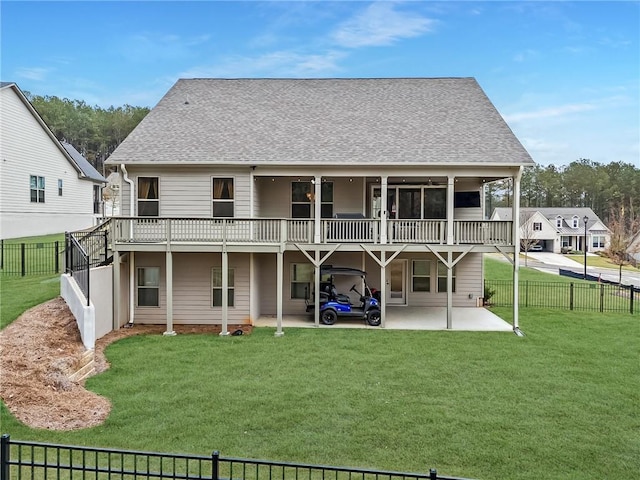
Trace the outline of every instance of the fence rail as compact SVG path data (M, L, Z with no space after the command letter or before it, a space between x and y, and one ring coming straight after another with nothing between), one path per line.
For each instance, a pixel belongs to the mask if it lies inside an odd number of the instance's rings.
M0 239L0 271L6 275L43 275L60 273L61 269L63 251L61 251L59 242L17 243L8 243Z
M640 296L638 287L591 282L572 282L568 283L532 281L519 281L519 307L555 308L559 309L600 312L617 312L638 313L639 309L634 304ZM493 292L488 302L494 306L513 306L513 282L509 280L485 280L485 292Z
M459 477L441 476L434 468L427 473L410 473L294 463L221 457L217 450L210 456L159 453L96 448L10 440L10 435L4 434L1 439L0 450L0 479L43 479L68 480L77 479L106 480L115 479L124 480L142 478L149 480L175 479L192 480L399 480L466 480Z

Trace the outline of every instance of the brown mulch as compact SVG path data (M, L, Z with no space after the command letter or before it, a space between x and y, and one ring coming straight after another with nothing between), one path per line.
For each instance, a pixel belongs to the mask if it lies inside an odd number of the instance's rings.
M75 320L63 299L59 297L27 311L0 332L0 397L14 416L28 427L55 430L72 430L96 426L105 421L111 409L109 400L85 389L83 381L72 381L67 377L78 369L80 358L85 351ZM167 328L163 325L135 325L131 328L123 328L111 332L96 342L95 351L95 369L98 374L110 367L103 353L105 348L111 343L127 336L143 334L162 334ZM175 325L176 333L219 333L219 326L190 325ZM241 326L244 332L249 334L251 326Z

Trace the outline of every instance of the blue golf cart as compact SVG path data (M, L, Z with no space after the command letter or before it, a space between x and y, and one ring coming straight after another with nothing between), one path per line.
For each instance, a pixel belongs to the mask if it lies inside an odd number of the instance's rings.
M326 325L333 325L338 318L360 318L366 321L370 326L379 326L381 322L380 303L366 282L366 272L355 268L339 267L327 267L321 266L320 271L321 276L320 291L320 321ZM359 298L359 304L353 304L348 294L337 292L335 281L338 276L361 278L363 293L358 292L357 283L353 284L349 291L355 292ZM315 308L315 301L312 293L312 298L306 298L306 312L312 312Z

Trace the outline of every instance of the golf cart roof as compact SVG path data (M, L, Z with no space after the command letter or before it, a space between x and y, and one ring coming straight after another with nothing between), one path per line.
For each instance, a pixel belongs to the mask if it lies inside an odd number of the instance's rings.
M353 268L345 267L329 267L321 266L321 275L348 275L366 277L366 272L362 270Z

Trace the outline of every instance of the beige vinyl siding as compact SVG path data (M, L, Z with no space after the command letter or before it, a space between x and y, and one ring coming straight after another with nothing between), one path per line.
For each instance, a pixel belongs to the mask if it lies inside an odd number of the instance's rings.
M138 168L128 168L129 178L134 181L134 203L137 203L137 177L159 177L159 217L187 217L210 218L212 214L212 178L234 178L234 216L241 218L251 218L250 203L251 175L248 169L212 168L201 167L185 169L164 167L148 168ZM123 180L122 191L122 209L123 215L129 216L129 184ZM135 205L134 217L137 213L137 205Z
M93 181L79 179L78 171L12 88L2 88L0 92L0 146L2 159L0 163L0 216L2 220L2 239L62 232L66 230L76 230L92 226L95 222L93 211ZM45 177L45 203L39 203L30 201L30 175ZM58 196L58 180L63 180L63 196Z
M173 320L175 324L220 324L222 320L222 308L212 306L212 287L211 274L213 266L221 266L221 253L173 253ZM229 254L229 268L234 270L234 306L228 309L228 320L229 324L250 323L249 302L249 255L241 254ZM162 253L137 253L135 257L136 267L160 267L160 276L159 307L138 307L135 302L135 323L166 324L166 255Z
M333 213L354 213L365 214L365 209L363 191L364 178L352 178L352 181L344 177L339 177L332 180L334 184L333 189L334 194Z

